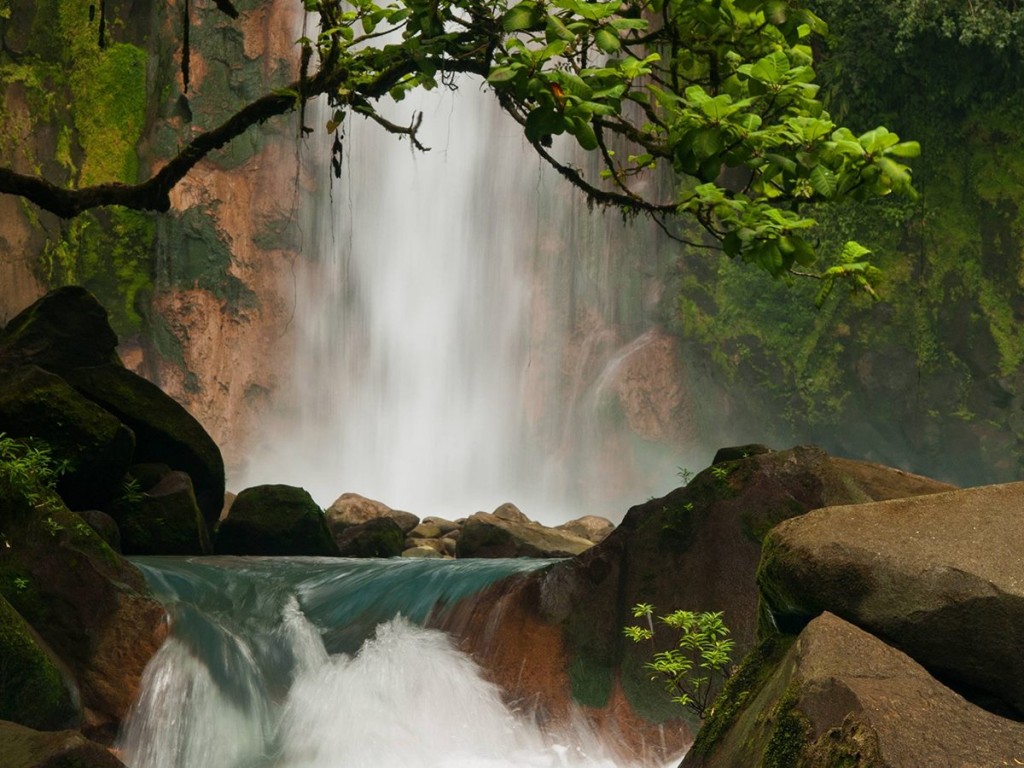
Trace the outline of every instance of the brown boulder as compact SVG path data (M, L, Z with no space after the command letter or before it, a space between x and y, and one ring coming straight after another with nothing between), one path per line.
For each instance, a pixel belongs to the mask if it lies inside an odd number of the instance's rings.
M836 614L903 650L940 678L997 710L1008 708L1018 717L1024 715L1024 564L1024 482L870 504L827 508L781 524L767 536L759 578L767 609L782 630L793 632L824 609Z
M614 524L608 519L594 515L586 515L555 527L560 530L588 540L596 544L604 540L615 528Z
M2 750L4 768L125 768L124 764L101 745L86 739L82 734L75 731L38 731L10 722L0 721L0 743Z
M345 529L352 526L360 525L376 518L387 517L393 512L391 508L381 502L370 499L354 493L344 493L329 506L325 512L329 531L336 537Z
M507 517L503 518L485 513L477 513L469 518L463 525L457 541L456 553L458 558L508 558L525 557L548 558L570 557L578 554L593 546L592 542L575 535L529 522L520 522Z
M926 670L906 655L830 613L814 619L791 644L777 635L744 663L682 764L682 768L757 768L773 766L808 768L862 767L867 768L915 768L919 766L953 766L965 768L1012 765L1024 762L1024 725L994 715L971 704L930 676Z

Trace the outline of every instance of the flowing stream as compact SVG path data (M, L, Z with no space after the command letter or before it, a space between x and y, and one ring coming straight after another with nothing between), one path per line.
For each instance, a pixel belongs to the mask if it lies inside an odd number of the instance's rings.
M475 82L463 82L457 94L444 88L403 101L390 118L404 124L416 109L425 112L421 139L431 150L421 154L372 123L348 116L341 178L328 180L326 159L314 163L323 175L323 204L305 233L304 251L309 260L297 278L291 406L266 428L266 444L255 452L242 483L285 482L305 487L325 507L344 492L355 492L419 515L459 518L512 500L534 519L553 524L587 512L619 519L629 505L672 488L677 465L689 463L673 449L623 437L624 425L607 417L616 404L595 397L603 372L630 343L650 328L652 305L642 294L666 257L651 244L650 227L625 225L618 217L589 211L581 194L545 167L523 140L522 131Z
M136 562L173 617L171 634L147 668L140 696L116 744L129 768L568 768L622 768L584 728L557 734L542 731L528 713L511 711L471 659L457 650L446 634L421 626L434 606L469 596L500 577L544 566L545 561L517 560L430 561L287 558L139 558Z

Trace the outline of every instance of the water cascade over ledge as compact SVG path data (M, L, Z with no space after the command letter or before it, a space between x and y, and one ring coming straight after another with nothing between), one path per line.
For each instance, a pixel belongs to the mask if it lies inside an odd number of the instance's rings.
M500 577L545 565L544 561L405 561L227 558L142 558L137 562L173 617L171 635L147 668L140 696L116 744L129 768L547 768L624 768L582 727L561 733L545 733L527 712L512 711L502 702L500 691L482 677L480 669L441 632L420 626L433 607L474 593Z
M660 445L629 433L613 390L597 386L608 366L619 366L623 350L650 328L664 255L654 244L648 224L626 225L615 213L589 212L581 194L547 168L524 142L522 131L475 82L466 81L457 92L422 94L401 102L392 119L403 124L416 109L425 112L421 139L432 151L414 154L406 143L353 116L347 118L341 179L329 180L326 159L315 163L323 175L323 206L304 234L303 249L309 259L296 275L295 356L290 373L292 405L267 427L265 444L255 452L242 483L285 482L305 487L325 507L343 492L355 492L411 512L455 519L511 500L533 518L551 525L588 512L618 519L630 504L671 488L677 465L690 463L678 445Z

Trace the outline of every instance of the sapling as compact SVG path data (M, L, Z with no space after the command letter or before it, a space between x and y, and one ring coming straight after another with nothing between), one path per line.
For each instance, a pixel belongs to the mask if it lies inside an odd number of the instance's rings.
M651 680L660 680L673 701L693 712L703 721L710 713L712 691L717 687L712 683L717 679L723 681L728 677L730 660L734 642L728 637L729 631L722 618L723 612L697 612L677 610L669 614L657 617L657 622L679 635L675 647L665 651L656 652L651 661L645 663L645 668L652 671ZM624 627L624 634L636 643L648 642L653 644L655 633L654 606L641 602L632 609L634 618L646 618L647 626L634 625Z

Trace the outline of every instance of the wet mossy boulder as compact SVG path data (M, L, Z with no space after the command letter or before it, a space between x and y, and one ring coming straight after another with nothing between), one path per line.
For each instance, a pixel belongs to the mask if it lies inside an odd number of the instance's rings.
M0 367L14 367L22 365L35 365L62 375L76 368L110 364L120 364L116 351L118 340L109 323L106 311L90 292L80 286L69 286L52 291L35 302L13 318L0 333Z
M28 727L45 730L54 730L76 726L81 718L78 691L58 660L5 598L0 595L0 720L14 721ZM21 586L23 582L17 582L15 588Z
M0 431L11 437L39 439L49 448L54 459L64 464L65 470L59 481L58 490L67 503L74 508L86 508L104 504L120 492L122 478L131 463L135 445L134 433L108 412L80 394L63 379L36 366L26 366L4 372L0 377Z
M135 463L164 462L173 469L185 472L191 478L197 502L207 524L211 529L216 524L224 504L225 477L223 460L218 447L199 423L188 411L152 383L120 366L106 365L77 369L68 374L68 381L84 395L115 416L132 430L136 436Z
M114 552L79 516L66 508L54 491L43 487L29 488L0 475L0 593L72 672L81 695L85 731L110 740L129 708L138 689L143 669L166 633L164 608L152 597L140 571Z
M237 555L293 556L338 556L338 548L328 530L324 513L306 490L297 487L277 484L256 486L240 492L232 504L228 515L221 523L216 534L215 549L218 554Z
M4 768L125 768L124 764L105 747L86 738L78 731L41 731L28 728L15 723L0 721L0 751L2 751Z
M209 555L213 551L206 522L198 506L190 477L184 472L168 470L156 483L143 492L124 497L110 509L111 515L118 524L122 551L130 555Z
M682 768L815 768L904 768L908 766L993 766L1014 764L1024 747L1024 724L996 716L970 703L935 679L919 663L872 635L827 612L812 620L795 639L777 635L768 639L742 663L682 763Z
M400 525L391 517L378 517L361 524L348 527L334 537L340 555L344 557L363 558L387 558L400 556L405 548L405 535Z

